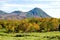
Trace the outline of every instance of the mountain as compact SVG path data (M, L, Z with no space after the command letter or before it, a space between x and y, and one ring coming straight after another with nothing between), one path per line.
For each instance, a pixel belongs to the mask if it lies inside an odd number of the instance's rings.
M29 18L35 17L39 18L37 17L42 18L51 18L51 16L50 16L41 9L39 8L35 8L27 12L18 11L14 11L10 13L6 13L6 12L0 10L0 19L20 19Z
M27 17L39 17L43 18L50 17L49 15L39 8L35 8L31 10L27 13Z

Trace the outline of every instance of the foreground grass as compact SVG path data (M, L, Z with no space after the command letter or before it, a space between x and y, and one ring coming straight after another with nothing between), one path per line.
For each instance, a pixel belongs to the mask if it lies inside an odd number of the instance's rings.
M60 40L60 32L56 31L55 32L51 32L41 33L34 33L36 32L30 33L9 33L11 34L4 33L0 33L0 40Z

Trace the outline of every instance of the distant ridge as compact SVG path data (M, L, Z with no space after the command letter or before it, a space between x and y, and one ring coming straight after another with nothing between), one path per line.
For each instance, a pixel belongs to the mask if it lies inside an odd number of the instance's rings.
M35 8L27 12L18 11L14 11L10 13L6 13L6 12L0 10L0 19L19 19L30 18L34 17L41 18L51 18L51 16L50 16L41 9L39 8Z
M14 12L10 12L13 13L22 13L22 11L12 11Z
M6 14L6 12L5 12L1 10L0 9L0 14Z

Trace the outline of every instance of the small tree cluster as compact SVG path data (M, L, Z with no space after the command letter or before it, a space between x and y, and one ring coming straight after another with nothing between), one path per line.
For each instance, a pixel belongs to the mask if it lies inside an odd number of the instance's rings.
M8 32L14 32L12 33L19 32L44 32L53 31L57 31L59 27L60 20L55 18L26 18L28 19L16 20L0 20L0 29L5 29L7 33Z

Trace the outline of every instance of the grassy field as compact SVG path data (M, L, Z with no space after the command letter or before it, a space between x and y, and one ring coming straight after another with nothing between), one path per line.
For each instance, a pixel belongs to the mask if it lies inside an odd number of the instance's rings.
M0 35L0 40L60 40L60 32L58 31L54 31L56 32L51 32L39 33L34 33L36 32L30 33L9 33L9 34L1 32Z

